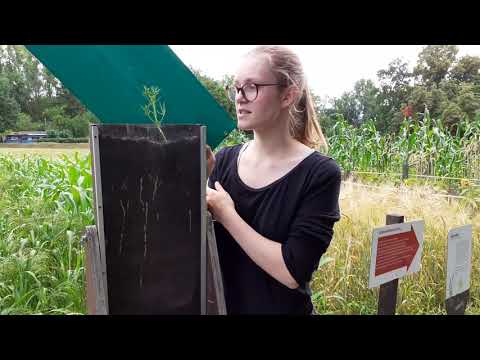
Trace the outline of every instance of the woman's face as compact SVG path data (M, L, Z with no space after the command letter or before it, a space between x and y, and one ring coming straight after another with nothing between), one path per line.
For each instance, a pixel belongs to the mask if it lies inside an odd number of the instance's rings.
M282 88L278 86L257 86L258 92L255 101L249 101L243 97L242 91L238 92L235 99L236 111L238 122L238 128L244 130L258 130L264 128L270 128L278 123L278 119L281 112L285 107L282 102L281 94ZM276 84L278 81L271 70L267 56L247 56L242 62L237 70L234 85L240 87L248 83L265 84Z

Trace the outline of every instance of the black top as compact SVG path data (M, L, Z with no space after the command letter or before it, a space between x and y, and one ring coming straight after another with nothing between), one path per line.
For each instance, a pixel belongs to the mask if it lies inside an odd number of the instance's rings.
M310 314L313 310L308 283L310 282L312 274L317 268L321 257L327 249L333 236L333 226L341 217L338 203L341 180L341 171L334 160L315 151L309 155L287 174L274 182L259 189L253 189L243 183L238 174L237 160L242 144L221 149L216 155L216 164L209 178L209 187L214 188L214 182L218 180L234 201L237 212L252 228L264 237L282 244L282 254L288 270L301 288L292 290L279 282L254 263L219 222L215 222L215 232L224 284L225 297L228 314Z

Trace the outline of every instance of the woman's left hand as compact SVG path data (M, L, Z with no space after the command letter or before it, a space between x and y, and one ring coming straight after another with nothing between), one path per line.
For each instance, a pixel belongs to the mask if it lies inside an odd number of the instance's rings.
M216 190L207 187L207 200L208 208L211 212L215 219L224 225L226 219L230 216L235 213L235 206L233 201L230 196L223 188L218 181L214 183Z

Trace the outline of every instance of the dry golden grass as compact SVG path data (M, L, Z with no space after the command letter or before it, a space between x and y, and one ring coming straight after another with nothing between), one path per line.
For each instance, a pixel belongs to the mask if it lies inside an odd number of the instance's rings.
M342 186L340 201L342 217L335 227L335 234L330 247L322 260L327 261L314 275L312 286L313 297L318 312L323 313L348 314L375 314L377 310L378 289L368 289L368 278L370 263L371 237L373 229L384 225L386 214L395 213L404 215L406 221L421 219L425 220L425 229L421 271L399 281L397 314L445 314L444 305L445 292L446 252L447 232L452 228L467 224L473 224L473 250L471 284L471 303L466 312L480 314L480 268L478 264L480 257L480 250L478 245L480 229L480 213L475 213L465 202L435 195L435 191L431 187L421 186L396 188L391 185L383 185L379 187L364 186L358 183L354 184L347 181Z
M47 143L41 143L39 144L0 144L0 154L10 154L17 158L21 158L25 156L34 155L39 155L50 159L54 159L59 157L63 154L71 157L76 151L81 155L89 154L89 144L85 143L79 144L69 144Z

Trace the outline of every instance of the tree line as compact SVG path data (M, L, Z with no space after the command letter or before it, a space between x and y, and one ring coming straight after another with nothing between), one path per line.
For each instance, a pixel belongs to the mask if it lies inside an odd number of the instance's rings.
M423 48L418 55L413 70L409 70L409 64L400 58L392 60L386 69L378 70L376 82L369 79L361 79L356 82L352 90L344 92L341 96L324 101L312 91L318 116L323 128L329 133L340 116L352 125L358 127L371 120L381 133L398 133L405 118L410 119L415 122L422 120L427 112L431 117L440 120L454 134L458 125L464 121L480 121L480 57L467 55L462 57L458 57L459 48L454 45L431 45ZM222 89L233 81L233 77L227 75L221 80L215 80L195 69L191 69L197 77L227 111L234 117L235 113L233 104L229 101Z
M94 115L85 108L31 53L23 45L0 45L0 135L11 131L32 130L39 130L51 132L53 137L76 138L88 136L88 124L97 121Z
M323 102L320 97L312 93L322 126L328 134L340 116L355 127L372 120L381 133L398 133L404 118L410 118L414 121L422 120L427 110L434 119L440 119L447 128L454 132L457 125L463 121L480 121L480 57L467 55L462 57L458 56L459 48L454 45L432 45L422 48L411 71L409 64L400 58L395 59L384 69L378 70L376 82L369 79L361 79L356 82L352 90L344 92L341 96ZM99 121L22 45L2 45L0 49L0 134L10 131L21 130L36 130L55 131L66 137L84 137L88 135L88 123ZM233 76L227 74L220 80L216 80L196 69L191 68L192 72L234 119L235 115L235 108L226 95L224 88L233 81Z

